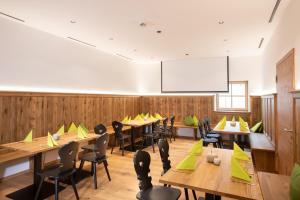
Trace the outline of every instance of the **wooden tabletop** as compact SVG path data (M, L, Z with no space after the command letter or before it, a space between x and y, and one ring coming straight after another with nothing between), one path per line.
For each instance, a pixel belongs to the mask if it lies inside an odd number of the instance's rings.
M107 133L110 135L115 133L113 128L114 127L110 126L105 127L107 128ZM131 126L123 126L122 131L126 131L131 129Z
M21 158L30 157L37 153L46 152L55 149L59 148L65 144L66 144L71 141L76 141L80 143L85 142L96 139L99 135L93 133L89 133L87 137L88 138L81 139L77 137L77 134L71 133L65 133L63 137L62 135L58 141L57 140L58 145L53 147L49 147L47 144L47 136L45 137L34 138L32 142L30 143L26 143L22 141L5 144L0 145L0 164Z
M175 128L189 128L198 129L198 126L188 126L186 125L182 122L175 122L174 125ZM168 124L169 126L172 124Z
M221 160L221 166L216 166L206 162L206 156L211 149L204 147L203 153L198 157L196 170L192 171L182 171L176 170L176 164L164 175L160 178L159 182L165 184L186 188L204 192L222 196L227 197L239 199L262 199L262 196L258 180L257 175L254 170L253 166L252 161L247 163L243 163L248 170L249 173L252 174L252 183L250 184L234 180L231 177L231 157L234 151L230 150L214 148L212 152L216 153Z
M139 127L151 124L158 121L160 119L152 120L148 119L146 120L140 121L136 120L132 120L128 123L123 123L123 125L134 127ZM166 119L164 118L162 119L160 120L162 120Z
M248 131L240 131L240 123L238 122L236 122L236 126L231 126L231 121L226 121L226 125L225 125L224 129L218 129L217 126L213 129L213 131L218 133L225 134L243 135L247 135L250 134L250 130L248 128ZM247 126L249 125L247 124L249 123L245 122Z
M288 176L263 172L258 172L258 177L263 197L266 200L272 200L274 199L279 200L285 200L289 199L289 191L290 177Z

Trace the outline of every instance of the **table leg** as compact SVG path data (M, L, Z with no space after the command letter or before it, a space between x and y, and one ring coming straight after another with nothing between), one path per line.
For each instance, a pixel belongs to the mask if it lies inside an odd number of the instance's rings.
M194 139L197 140L198 138L197 137L197 133L198 129L196 128L194 128Z
M37 173L41 171L42 167L42 153L37 153L39 154L35 154L34 157L34 167L33 178L34 184L33 182L34 191L36 191L38 187L40 180L40 178Z
M184 188L185 195L185 199L188 200L189 200L189 198L188 189L186 188Z
M131 147L132 151L135 151L135 143L134 145L135 139L135 127L132 127L131 130Z

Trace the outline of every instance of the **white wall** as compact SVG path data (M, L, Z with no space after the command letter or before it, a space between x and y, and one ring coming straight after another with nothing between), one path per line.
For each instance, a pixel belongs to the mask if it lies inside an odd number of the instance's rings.
M230 81L241 81L248 80L249 88L249 94L257 94L261 92L262 88L262 60L260 56L255 56L251 57L230 57ZM139 84L138 89L139 92L151 94L159 94L161 90L161 79L160 81L161 67L159 62L155 64L145 64L137 66L138 80ZM198 78L201 78L200 74ZM213 75L210 76L213 78Z
M296 69L295 67L296 73L296 89L300 89L300 53L299 55L300 47L300 22L299 24L300 16L300 0L292 0L285 11L284 15L283 15L277 28L269 42L264 50L263 59L263 89L266 93L275 92L276 90L275 75L276 77L276 63L287 53L293 48L295 48L295 63Z
M105 93L111 93L113 92L121 94L125 92L132 93L136 92L136 78L134 64L116 56L102 52L92 47L79 44L68 39L58 37L26 26L20 23L5 19L0 17L0 90L31 90L50 91L54 90L75 92L86 91L95 91Z

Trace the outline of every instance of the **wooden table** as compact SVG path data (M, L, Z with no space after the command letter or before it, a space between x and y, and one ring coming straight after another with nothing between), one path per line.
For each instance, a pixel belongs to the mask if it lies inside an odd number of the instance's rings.
M30 186L24 189L25 192L24 197L25 200L27 195L31 196L29 198L33 196L37 188L40 181L40 177L36 174L42 170L42 154L49 151L57 149L70 142L71 141L75 141L79 143L91 141L95 139L100 136L93 133L88 134L87 138L81 139L77 137L77 134L66 133L57 141L58 145L50 148L47 144L47 136L45 137L34 138L32 143L26 143L22 141L16 142L0 145L0 164L15 160L20 158L33 157L34 165L33 181L33 185ZM7 155L4 154L8 151ZM23 192L23 189L19 190Z
M159 182L165 184L171 185L203 192L226 197L240 199L262 199L262 196L258 180L257 175L254 171L252 162L248 162L247 166L249 173L252 173L252 182L251 184L235 181L231 177L231 158L233 151L231 150L214 148L213 151L218 155L221 160L221 166L216 166L206 162L206 156L211 149L204 147L204 150L200 156L198 156L197 165L196 170L192 171L184 171L176 170L176 164L164 175L160 178Z
M235 141L234 136L236 135L238 139L237 138L237 143L242 147L240 148L244 149L244 143L245 139L243 139L244 137L249 135L250 134L250 130L249 129L246 131L241 131L240 128L240 123L238 122L236 122L236 126L231 126L231 121L226 121L226 125L225 125L224 129L221 129L217 128L217 126L214 127L213 131L223 135L229 135L231 141ZM245 122L247 126L249 125L247 124L249 123Z
M285 200L289 199L289 191L290 177L288 176L263 172L258 172L258 177L263 197L266 200L274 200L272 199L281 200Z
M186 125L182 122L176 122L174 123L175 135L179 134L178 133L178 129L181 128L186 128L193 129L194 139L196 140L198 139L197 135L198 131L198 126L188 126ZM168 123L168 126L171 126L171 123Z

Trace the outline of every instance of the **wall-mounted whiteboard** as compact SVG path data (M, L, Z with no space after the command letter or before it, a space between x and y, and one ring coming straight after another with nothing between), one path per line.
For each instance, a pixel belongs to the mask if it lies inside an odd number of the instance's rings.
M229 76L229 57L213 57L215 58L210 58L188 59L182 60L162 61L161 66L161 93L196 92L228 92Z

